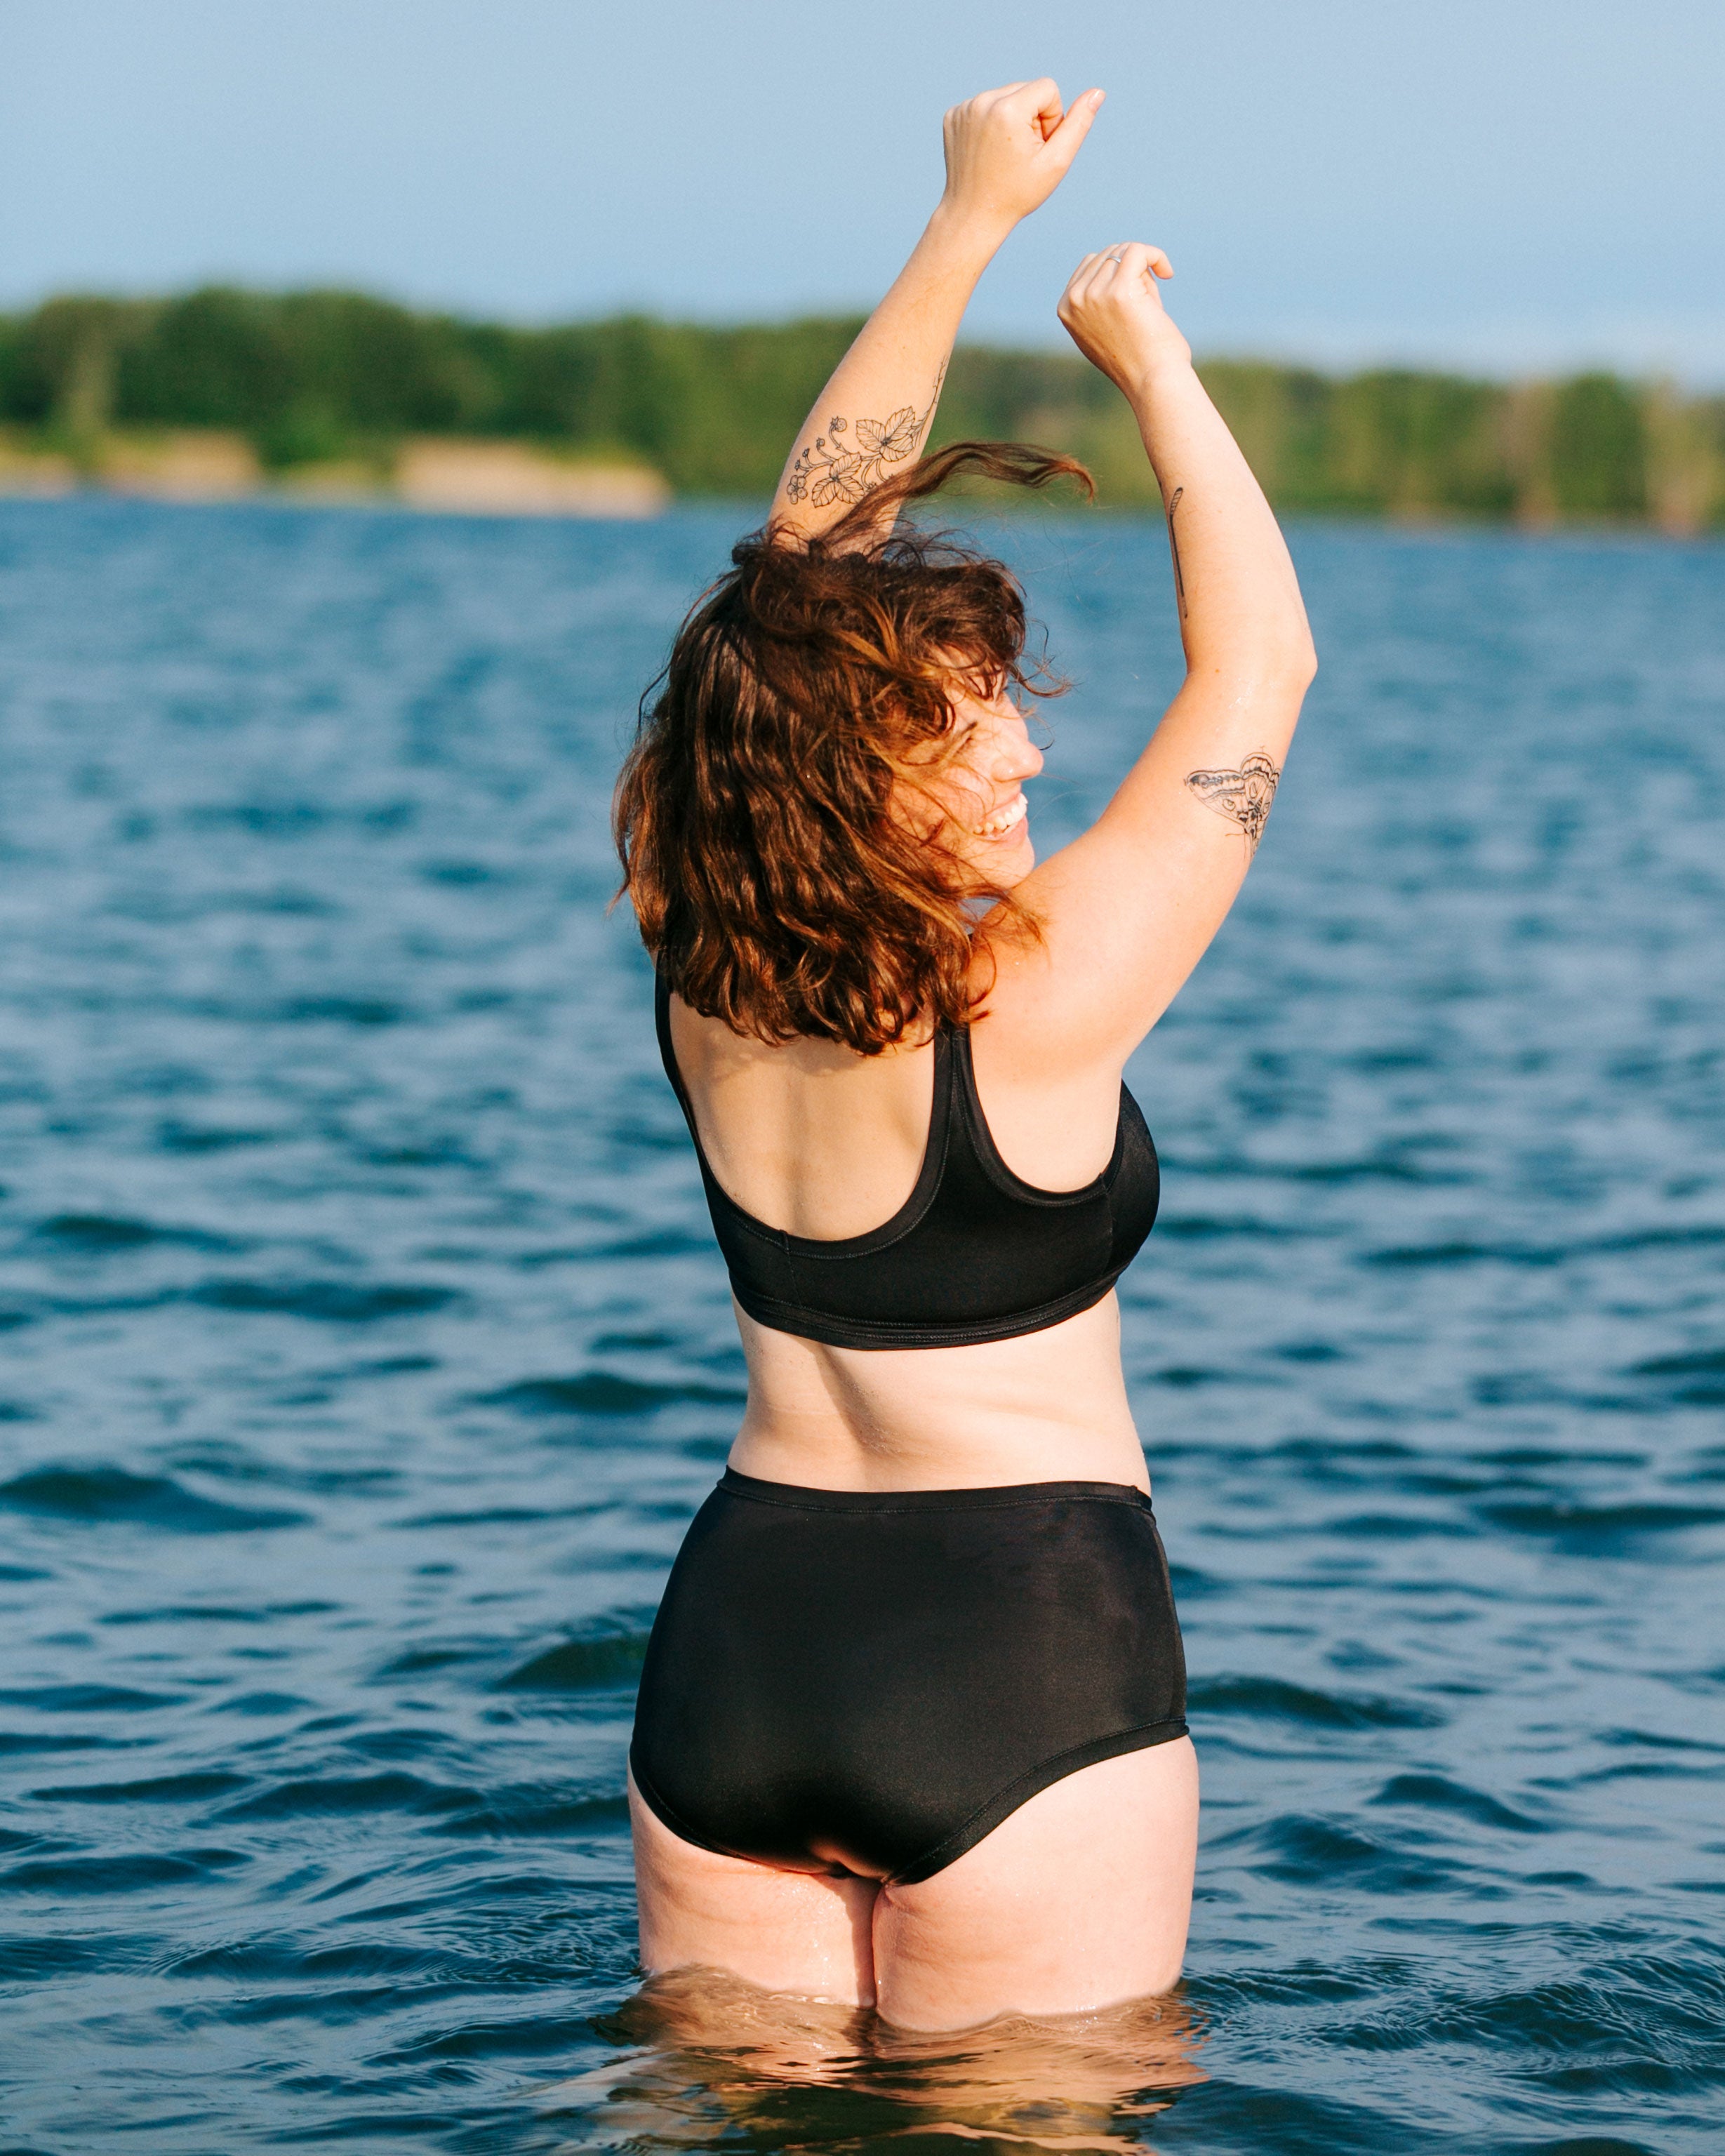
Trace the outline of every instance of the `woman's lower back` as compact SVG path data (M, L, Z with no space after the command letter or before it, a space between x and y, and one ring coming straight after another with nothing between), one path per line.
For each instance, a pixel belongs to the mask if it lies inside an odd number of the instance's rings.
M1149 1491L1142 1451L1128 1404L1121 1365L1119 1306L1113 1293L1061 1324L1007 1340L954 1348L868 1351L832 1348L764 1327L737 1312L749 1368L749 1405L729 1460L735 1471L763 1481L829 1490L959 1489L1064 1481L1111 1481Z

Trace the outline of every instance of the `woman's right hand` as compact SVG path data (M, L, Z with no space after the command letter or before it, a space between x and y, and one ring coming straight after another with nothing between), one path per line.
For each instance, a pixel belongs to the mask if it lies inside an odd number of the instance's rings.
M1163 250L1143 243L1124 243L1085 257L1075 271L1058 305L1059 318L1086 357L1132 398L1149 372L1162 362L1190 363L1190 346L1163 310L1156 282L1173 276L1172 268Z
M1064 110L1056 84L1045 78L984 92L947 111L943 124L947 182L942 206L958 217L993 228L1001 237L1045 202L1065 175L1104 99L1101 89L1090 89Z

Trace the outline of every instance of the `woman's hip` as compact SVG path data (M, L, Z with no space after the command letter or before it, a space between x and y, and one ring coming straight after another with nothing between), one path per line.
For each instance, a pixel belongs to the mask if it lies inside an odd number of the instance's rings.
M814 1847L849 1849L864 1867L895 1878L929 1876L1038 1790L1086 1764L1184 1734L1185 1669L1165 1558L1148 1497L1125 1484L1065 1482L905 1492L834 1491L759 1481L729 1471L695 1520L667 1586L644 1671L632 1761L642 1794L672 1830L706 1846L770 1861L804 1862Z

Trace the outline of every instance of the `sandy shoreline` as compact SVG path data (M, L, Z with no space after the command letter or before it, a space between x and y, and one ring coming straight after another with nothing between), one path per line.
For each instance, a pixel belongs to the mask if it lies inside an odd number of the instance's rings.
M403 506L429 513L614 519L652 517L669 505L671 490L660 475L643 465L557 454L515 440L410 437L387 459L303 465L268 473L244 434L215 430L175 429L109 435L91 455L79 459L0 433L0 495L56 496L86 490L182 502L216 502L258 498L285 502Z

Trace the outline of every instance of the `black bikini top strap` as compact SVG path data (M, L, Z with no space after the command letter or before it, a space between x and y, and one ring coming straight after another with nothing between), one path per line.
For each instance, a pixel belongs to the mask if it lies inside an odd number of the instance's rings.
M991 1156L995 1152L991 1130L979 1096L973 1062L972 1030L969 1026L942 1022L949 1042L949 1052L954 1068L952 1089L953 1106L961 1115L968 1132L973 1149Z
M696 1126L691 1101L678 1065L670 1025L670 988L664 974L655 963L655 1027L663 1065L700 1151L700 1137Z

